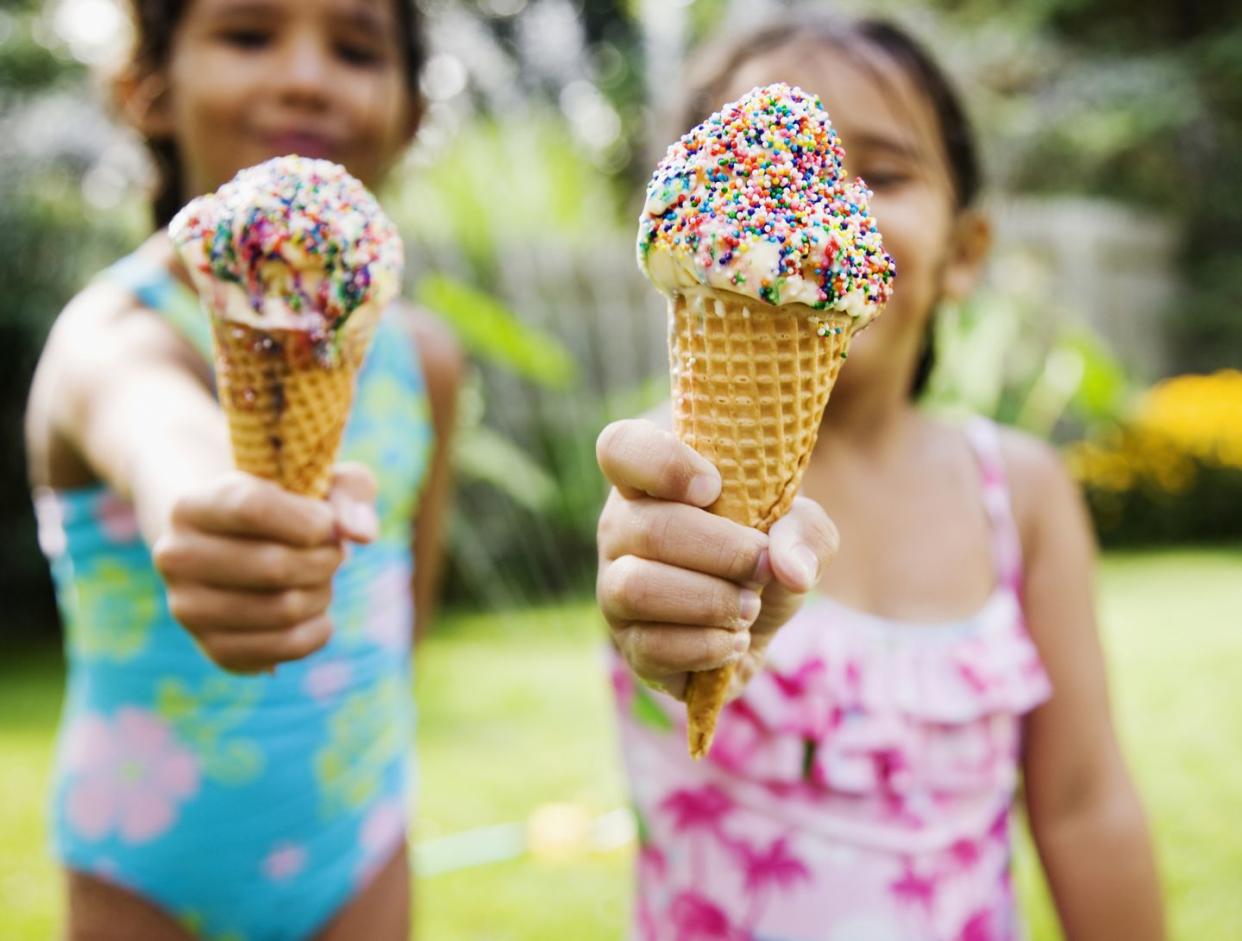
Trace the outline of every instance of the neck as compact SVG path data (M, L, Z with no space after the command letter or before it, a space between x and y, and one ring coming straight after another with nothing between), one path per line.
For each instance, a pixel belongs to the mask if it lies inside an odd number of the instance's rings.
M835 449L843 446L856 451L884 451L897 442L917 413L905 390L905 386L899 383L877 382L859 385L850 385L835 391L829 401L818 440L830 442L831 448Z

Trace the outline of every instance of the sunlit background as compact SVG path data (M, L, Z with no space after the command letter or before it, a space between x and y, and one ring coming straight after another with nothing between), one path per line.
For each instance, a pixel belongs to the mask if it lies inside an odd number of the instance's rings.
M740 29L785 5L769 0L476 0L429 0L428 120L384 200L408 239L411 296L453 325L475 361L464 399L459 501L449 538L448 612L419 654L421 792L417 815L419 924L427 941L620 938L628 904L632 823L624 805L591 593L594 523L602 492L592 442L605 421L645 410L666 392L663 308L633 264L634 222L656 144L667 142L687 54L725 21ZM1242 698L1233 679L1242 661L1242 379L1242 190L1242 21L1209 4L1182 10L1160 0L931 0L832 4L844 13L890 14L931 46L964 90L982 139L999 242L986 287L967 305L942 312L932 408L981 411L1055 441L1084 487L1105 549L1100 602L1123 738L1154 817L1177 939L1242 938L1242 832L1232 824L1242 786ZM88 277L145 236L147 167L139 142L111 122L99 79L126 50L128 23L115 0L7 1L0 10L0 524L6 653L0 679L0 938L50 938L61 906L41 817L62 680L55 609L34 534L19 440L25 390L44 335L57 311ZM1028 852L1021 875L1037 941L1057 937Z

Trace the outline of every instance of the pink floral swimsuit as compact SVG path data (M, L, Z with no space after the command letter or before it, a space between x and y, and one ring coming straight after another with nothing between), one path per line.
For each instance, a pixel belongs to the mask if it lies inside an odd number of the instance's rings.
M1022 937L1011 881L1010 810L1017 782L1022 716L1050 696L1050 683L1025 627L1020 601L1022 574L1020 548L993 424L978 419L965 428L981 467L982 491L992 531L999 584L975 616L946 625L906 624L851 610L823 596L815 598L773 639L767 667L722 714L711 756L697 764L686 755L684 707L641 686L613 654L613 668L625 761L641 828L633 937L637 941L1014 941Z

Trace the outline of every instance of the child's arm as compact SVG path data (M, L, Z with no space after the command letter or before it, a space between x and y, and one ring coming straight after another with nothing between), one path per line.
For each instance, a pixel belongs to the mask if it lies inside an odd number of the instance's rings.
M42 353L32 389L27 419L35 481L51 482L50 466L69 456L122 497L133 501L147 544L154 544L166 527L177 496L231 469L225 419L207 390L210 374L205 363L177 333L157 316L134 305L127 293L106 283L96 283L79 295L57 319Z
M427 477L421 493L415 519L414 556L415 640L421 639L431 625L439 597L445 524L453 490L452 455L456 429L457 397L464 368L463 355L453 335L429 315L415 311L411 321L426 386L435 440L434 449Z
M49 484L53 454L67 455L132 503L167 588L170 610L213 660L231 670L254 671L310 653L326 642L332 628L325 614L331 591L331 579L342 558L341 537L365 541L374 535L373 483L365 469L350 470L334 491L332 505L287 493L272 483L232 470L225 419L207 389L205 364L167 324L108 285L94 285L65 310L51 333L32 386L28 427L36 479Z
M720 475L710 463L667 431L646 420L617 421L603 429L596 444L599 464L613 488L599 520L597 598L616 647L639 677L677 698L684 698L687 671L712 669L738 660L737 690L759 666L770 638L796 611L837 549L837 530L819 505L800 497L767 535L705 511L720 493Z
M1095 625L1092 577L1094 550L1088 518L1079 495L1051 449L1014 434L1005 443L1026 560L1025 611L1031 633L1052 682L1053 697L1029 716L1025 739L1024 770L1026 800L1031 828L1068 941L1155 941L1164 937L1162 906L1154 857L1144 812L1124 762L1112 724L1102 653Z

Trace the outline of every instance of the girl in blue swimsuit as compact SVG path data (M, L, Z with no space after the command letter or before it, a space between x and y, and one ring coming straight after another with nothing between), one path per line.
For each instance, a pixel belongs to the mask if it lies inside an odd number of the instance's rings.
M53 794L54 847L68 874L67 936L73 939L405 939L409 932L409 877L405 846L413 717L410 666L413 630L431 614L448 482L447 443L461 359L451 339L433 321L397 303L387 311L360 379L335 482L327 502L300 497L232 469L224 420L213 396L207 324L161 229L134 253L101 273L61 314L42 356L29 403L28 442L43 546L51 562L65 625L69 675ZM241 168L290 151L335 160L374 188L413 135L419 119L418 74L424 53L411 0L199 0L172 3L135 0L136 56L116 85L123 112L147 139L163 179L155 208L160 227L189 197L214 189Z

